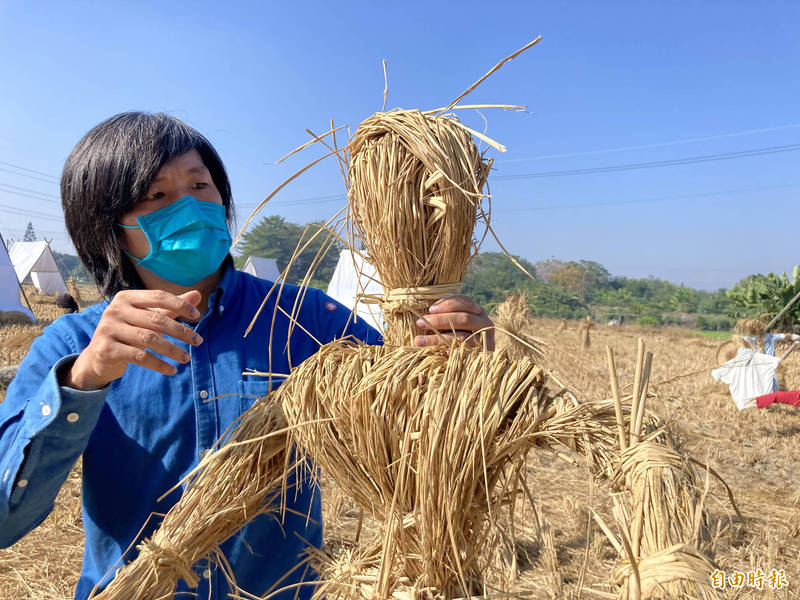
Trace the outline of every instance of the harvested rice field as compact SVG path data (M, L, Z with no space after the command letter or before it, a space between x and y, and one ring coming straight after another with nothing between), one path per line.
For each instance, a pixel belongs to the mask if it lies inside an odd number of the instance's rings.
M611 398L605 345L614 348L618 378L624 395L633 380L638 338L654 353L647 406L676 430L685 443L684 450L719 474L730 487L744 522L735 514L724 486L698 466L704 488L703 505L709 516L709 547L718 570L730 577L742 573L741 588L726 587L721 596L739 599L759 598L800 599L800 445L800 410L780 407L737 411L724 385L714 383L709 373L715 365L716 342L680 329L644 329L636 327L594 327L588 349L583 349L576 322L569 322L567 330L561 330L561 321L535 319L525 333L540 341L546 353L541 363L583 400ZM563 452L561 456L533 449L524 465L535 510L527 498L516 501L513 523L513 549L497 558L497 577L514 577L513 589L527 598L617 598L612 576L619 565L618 554L591 515L594 511L617 533L611 513L611 496L602 482L593 482L581 456ZM30 599L51 600L71 598L80 567L82 548L79 465L75 467L56 501L55 509L42 525L10 549L0 550L0 597L4 600ZM332 548L375 533L376 524L366 517L360 525L357 505L323 474L323 494L327 542ZM15 363L32 331L13 329L11 325L0 328L0 347L5 348L6 340L15 340L14 351L0 357L3 365ZM793 354L778 373L786 389L800 389L800 355Z

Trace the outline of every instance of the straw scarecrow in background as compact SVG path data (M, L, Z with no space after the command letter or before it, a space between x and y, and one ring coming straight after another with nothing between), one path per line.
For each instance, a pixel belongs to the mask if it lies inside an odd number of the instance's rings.
M581 350L585 351L589 349L591 341L590 338L590 332L595 326L591 316L587 315L584 320L580 321L577 330L578 339Z

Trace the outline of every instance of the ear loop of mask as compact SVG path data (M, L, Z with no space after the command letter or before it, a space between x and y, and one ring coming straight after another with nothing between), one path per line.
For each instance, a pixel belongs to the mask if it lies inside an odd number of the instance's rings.
M132 254L126 249L122 248L123 252L130 258L136 261L136 264L142 260L136 257ZM116 223L119 227L127 229L142 229L141 225L132 226L128 225L124 225L120 223Z

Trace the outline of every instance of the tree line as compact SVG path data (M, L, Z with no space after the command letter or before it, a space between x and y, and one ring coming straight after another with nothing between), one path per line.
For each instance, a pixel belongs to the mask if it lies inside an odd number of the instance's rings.
M526 270L527 275L502 252L483 252L474 257L462 284L462 291L489 309L510 295L525 291L533 314L537 316L577 319L590 315L599 320L620 320L648 325L674 324L712 330L730 330L738 318L760 314L776 314L800 289L800 273L796 266L791 279L786 274L750 275L728 290L704 291L654 278L633 278L612 275L604 266L592 260L566 261L553 258L533 263L521 257L513 257ZM292 261L287 278L288 283L300 283L310 269L314 271L309 282L310 286L326 289L335 268L342 243L326 234L321 221L301 225L290 222L277 214L263 218L242 236L234 262L240 269L248 256L274 257L281 271ZM74 276L80 281L90 281L90 277L76 256L54 252L56 260L65 277ZM784 328L800 322L800 303L786 317Z

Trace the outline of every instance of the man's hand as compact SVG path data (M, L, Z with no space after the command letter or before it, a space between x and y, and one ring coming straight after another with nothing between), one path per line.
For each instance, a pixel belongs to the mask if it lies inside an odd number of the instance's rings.
M420 329L435 332L429 335L420 335L415 338L414 346L449 345L454 337L464 340L473 345L478 346L482 344L482 333L476 332L485 332L486 336L487 348L493 351L495 345L493 324L485 310L468 297L464 296L454 296L440 299L430 307L428 312L415 323Z
M128 290L117 293L104 312L87 347L81 352L68 371L63 372L61 384L74 389L85 390L99 389L123 375L129 364L135 364L170 376L177 371L174 366L155 356L152 351L181 363L187 363L190 359L190 354L162 336L167 335L195 346L203 342L202 338L190 328L176 321L177 316L196 322L201 315L196 307L202 298L200 292L195 290L177 296L161 290Z

